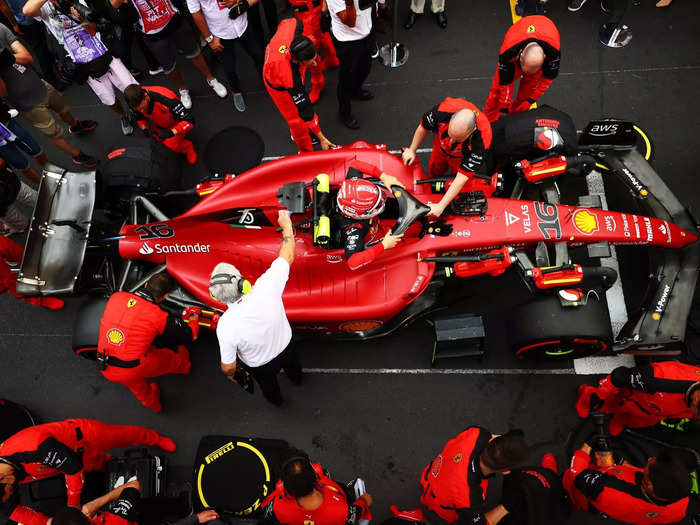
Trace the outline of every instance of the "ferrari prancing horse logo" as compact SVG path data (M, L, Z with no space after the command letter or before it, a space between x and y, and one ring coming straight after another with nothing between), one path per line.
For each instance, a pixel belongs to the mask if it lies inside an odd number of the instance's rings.
M534 33L536 29L535 27L536 26L532 24L527 27L527 33Z
M127 308L131 308L136 305L137 301L135 299L131 298L127 301Z

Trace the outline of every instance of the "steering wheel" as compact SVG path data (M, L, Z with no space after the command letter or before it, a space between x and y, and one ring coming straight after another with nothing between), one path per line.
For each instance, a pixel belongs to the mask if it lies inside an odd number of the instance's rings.
M393 195L397 200L399 208L399 217L396 222L391 231L392 235L399 235L405 233L410 226L418 219L424 216L430 211L430 207L420 201L405 189L398 186L391 186L391 191Z

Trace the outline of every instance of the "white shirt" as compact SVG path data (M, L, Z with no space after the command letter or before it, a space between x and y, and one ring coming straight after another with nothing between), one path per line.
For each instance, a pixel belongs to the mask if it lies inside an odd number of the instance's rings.
M228 18L229 8L221 7L217 0L187 0L187 5L190 13L196 13L201 11L212 35L221 39L229 40L238 38L244 34L248 26L247 13L245 13L235 19Z
M337 13L346 9L345 0L327 0L328 9L331 15L331 28L333 36L339 41L350 41L359 40L366 37L370 32L372 28L371 11L371 7L364 10L359 10L358 0L353 0L356 12L356 23L354 27L350 27L342 23L338 17Z
M244 295L234 303L228 304L228 308L220 318L216 331L220 349L222 364L232 364L239 358L250 367L257 367L268 363L282 352L291 340L291 330L281 297L289 275L290 265L285 259L278 257L271 265L269 269L259 277L249 293Z

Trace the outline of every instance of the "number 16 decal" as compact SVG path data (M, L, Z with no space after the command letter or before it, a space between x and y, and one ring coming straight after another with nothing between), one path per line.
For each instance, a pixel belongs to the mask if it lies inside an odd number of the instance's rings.
M534 206L536 214L539 220L538 223L538 227L545 239L561 239L562 235L560 223L559 221L558 210L556 206L548 203L536 202Z

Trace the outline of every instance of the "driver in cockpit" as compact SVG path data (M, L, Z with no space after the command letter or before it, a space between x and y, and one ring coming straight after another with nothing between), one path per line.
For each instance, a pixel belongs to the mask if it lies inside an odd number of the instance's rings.
M353 161L350 165L346 178L342 183L336 199L339 223L346 261L350 269L355 270L371 262L380 256L382 252L395 247L404 235L393 235L389 230L380 241L379 215L383 212L390 186L405 187L394 176L384 173L378 167L359 161ZM371 178L365 179L362 175L369 175L380 180L386 188L378 186ZM374 241L379 241L368 248L367 245Z

